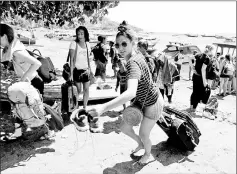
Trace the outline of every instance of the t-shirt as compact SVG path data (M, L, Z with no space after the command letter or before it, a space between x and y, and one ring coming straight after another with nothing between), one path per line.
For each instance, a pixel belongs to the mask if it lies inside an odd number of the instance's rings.
M196 72L200 75L203 74L201 72L202 66L203 64L208 65L210 61L210 60L209 56L203 53L199 53L201 54L196 54L195 57L196 60L195 67Z
M86 41L87 46L87 48L86 48L82 48L78 43L77 53L75 62L75 66L78 70L85 69L83 70L88 69L88 62L87 53L87 49L88 48L88 56L89 56L91 52L91 48L89 43L87 42ZM72 41L70 45L69 49L76 50L76 42L74 41Z
M152 81L152 77L149 71L150 71L148 66L144 57L141 53L138 53L130 58L127 63L126 66L127 71L126 78L127 80L132 79L138 79L138 86L135 99L135 102L137 102L142 106L144 102L144 105L145 107L148 106L155 104L158 98L158 93L159 95L158 89Z
M7 51L10 51L6 53L11 57L8 57L9 60L11 60L12 58L13 62L14 70L16 74L18 77L22 77L30 67L32 65L26 61L24 57L19 57L15 56L15 53L19 51L22 51L29 55L29 54L26 50L25 46L17 39L15 39L11 45L11 48ZM29 74L27 78L31 81L36 75L38 75L37 71L36 71L31 74Z

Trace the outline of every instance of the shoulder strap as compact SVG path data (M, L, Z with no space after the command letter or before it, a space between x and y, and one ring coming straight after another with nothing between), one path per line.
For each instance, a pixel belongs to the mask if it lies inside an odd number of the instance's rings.
M76 58L77 54L78 45L76 41L76 47L74 55L74 57L72 57L73 66L74 66L74 62ZM70 56L71 59L70 55L68 55L68 56L68 61ZM71 67L69 68L75 68L73 67L69 66Z
M86 43L87 55L88 67L91 71L91 69L89 61L89 55L88 50L87 41Z
M69 62L70 54L69 50L68 53L68 54L66 62Z

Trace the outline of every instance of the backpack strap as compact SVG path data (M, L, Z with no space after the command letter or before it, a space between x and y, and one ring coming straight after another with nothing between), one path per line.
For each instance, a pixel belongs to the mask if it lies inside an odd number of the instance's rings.
M87 43L89 42L86 42L87 55L88 67L91 72L91 69L89 61L89 55Z
M70 55L68 55L69 57L67 58L68 60L70 56L71 59L72 63L73 66L74 66L74 62L76 58L77 54L78 45L76 41L76 47L75 52L73 57L71 58ZM72 73L72 70L75 68L73 67L71 66L70 67Z

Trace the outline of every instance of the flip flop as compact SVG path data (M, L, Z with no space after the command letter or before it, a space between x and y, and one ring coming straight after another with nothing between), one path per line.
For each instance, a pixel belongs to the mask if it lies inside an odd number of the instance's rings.
M131 159L136 160L134 161L138 161L143 157L141 156L137 156L133 154L135 153L131 153L130 155Z

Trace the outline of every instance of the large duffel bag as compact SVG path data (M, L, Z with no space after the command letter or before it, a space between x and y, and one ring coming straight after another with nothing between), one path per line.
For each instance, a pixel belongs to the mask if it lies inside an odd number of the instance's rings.
M201 133L197 126L191 117L190 114L184 111L181 111L177 109L169 107L164 107L163 113L163 117L156 122L167 135L169 137L167 141L169 143L180 149L187 151L193 151L195 148L199 143L199 138L201 135Z

